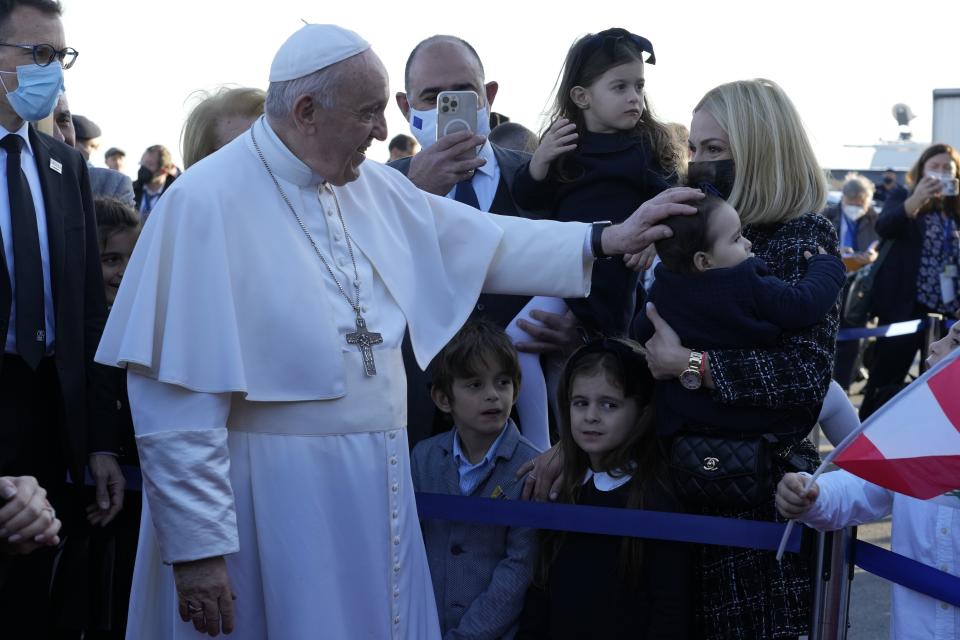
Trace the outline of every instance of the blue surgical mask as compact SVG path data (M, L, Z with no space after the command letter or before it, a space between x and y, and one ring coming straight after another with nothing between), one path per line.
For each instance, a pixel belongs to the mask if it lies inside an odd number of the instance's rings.
M437 141L437 109L425 110L420 110L410 107L408 118L411 133L423 149L427 149ZM488 107L484 107L477 112L477 127L475 133L486 137L490 132Z
M27 121L38 121L50 115L53 111L59 96L64 91L63 68L57 61L45 66L33 64L16 66L16 72L19 84L16 90L11 92L6 90L6 86L3 82L3 74L11 74L15 72L0 71L0 84L6 92L6 96L10 105L19 116Z

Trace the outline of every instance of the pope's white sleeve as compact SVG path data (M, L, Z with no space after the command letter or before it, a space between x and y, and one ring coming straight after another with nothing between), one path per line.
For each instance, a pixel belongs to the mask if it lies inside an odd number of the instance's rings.
M893 496L892 492L845 471L841 470L823 474L817 481L820 491L819 496L808 512L799 518L801 522L819 530L835 530L850 526L878 521L891 513L893 505Z
M570 298L589 296L594 261L589 241L591 226L583 223L525 219L520 217L492 215L489 217L503 229L504 233L494 258L488 270L483 289L486 293L547 296Z
M226 423L230 405L230 393L213 394L193 392L181 387L159 382L131 371L128 375L128 390L143 478L143 489L156 532L162 560L169 564L235 553L239 548L234 499L229 477L229 458Z

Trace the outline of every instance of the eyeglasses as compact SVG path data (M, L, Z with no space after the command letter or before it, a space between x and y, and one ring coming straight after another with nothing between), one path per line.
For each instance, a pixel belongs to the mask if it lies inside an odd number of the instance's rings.
M61 50L58 50L49 44L41 44L33 45L4 43L0 42L0 46L7 46L31 51L33 57L34 63L44 68L58 59L64 69L68 69L72 67L79 53L75 49L68 47Z

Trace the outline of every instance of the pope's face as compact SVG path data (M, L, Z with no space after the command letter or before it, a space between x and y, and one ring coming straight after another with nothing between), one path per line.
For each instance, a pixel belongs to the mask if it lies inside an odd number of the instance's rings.
M378 57L369 50L359 56L356 63L352 63L341 80L337 100L332 108L320 109L316 121L316 171L334 185L339 186L357 179L359 175L359 166L366 158L365 153L374 139L384 141L387 136L387 127L384 114L388 99L388 80L386 71Z

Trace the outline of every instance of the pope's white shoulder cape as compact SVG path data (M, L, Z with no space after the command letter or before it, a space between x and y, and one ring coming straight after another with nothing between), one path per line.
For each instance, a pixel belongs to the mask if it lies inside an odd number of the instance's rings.
M256 156L248 132L189 169L167 190L147 222L125 274L95 359L100 363L130 367L159 381L206 393L243 392L250 401L306 401L336 398L345 395L341 338L336 332L331 306L346 303L326 297L318 280L329 277ZM394 169L367 160L357 180L335 190L353 240L370 262L405 316L419 364L425 366L467 319L480 291L581 297L589 292L590 267L580 257L584 226L480 214L468 206L420 191ZM284 186L296 209L304 211L298 188Z

